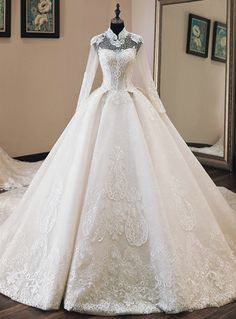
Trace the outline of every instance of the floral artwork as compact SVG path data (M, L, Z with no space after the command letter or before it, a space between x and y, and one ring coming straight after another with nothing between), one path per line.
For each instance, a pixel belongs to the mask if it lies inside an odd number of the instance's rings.
M189 54L197 55L198 56L205 57L205 59L208 55L209 33L210 29L210 20L207 19L202 17L191 14L189 14L188 36L187 41L187 48L186 52Z
M35 37L59 37L59 0L22 0L22 36Z
M50 0L29 0L25 3L27 3L27 31L38 31L49 32L53 32L53 10L52 1Z
M0 0L0 37L10 37L10 27L11 19L11 0Z
M213 35L212 52L212 60L215 60L221 62L226 62L227 54L227 25L219 22L215 22L214 27Z

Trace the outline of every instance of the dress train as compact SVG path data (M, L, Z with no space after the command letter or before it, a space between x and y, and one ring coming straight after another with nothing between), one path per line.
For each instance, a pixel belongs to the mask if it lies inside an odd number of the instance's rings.
M13 159L0 147L0 190L7 190L29 185L31 181L38 169L41 165L42 161L32 162L25 162Z

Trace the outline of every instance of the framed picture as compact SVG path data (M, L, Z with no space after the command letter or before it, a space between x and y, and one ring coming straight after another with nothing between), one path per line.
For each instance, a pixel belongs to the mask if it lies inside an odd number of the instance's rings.
M212 60L213 60L225 63L227 58L227 25L219 22L215 22L214 25L213 35L212 50Z
M0 37L10 37L11 35L11 0L0 0Z
M192 14L189 14L188 30L187 39L187 44L186 53L206 58L208 57L209 36L210 30L210 20L206 18Z
M21 0L21 37L40 38L60 38L60 5L59 0Z

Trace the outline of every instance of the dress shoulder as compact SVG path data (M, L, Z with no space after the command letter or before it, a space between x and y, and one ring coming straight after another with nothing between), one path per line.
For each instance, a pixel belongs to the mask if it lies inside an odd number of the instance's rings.
M100 42L102 42L105 36L104 31L103 33L93 36L90 41L90 45L94 45L96 48Z
M90 45L95 45L95 46L99 45L100 42L102 42L105 36L105 32L102 33L94 36L93 36L90 41ZM144 41L142 36L135 33L129 32L129 34L132 40L138 44L141 43L145 42Z
M132 40L138 44L144 43L143 37L142 36L135 33L130 32L130 36Z

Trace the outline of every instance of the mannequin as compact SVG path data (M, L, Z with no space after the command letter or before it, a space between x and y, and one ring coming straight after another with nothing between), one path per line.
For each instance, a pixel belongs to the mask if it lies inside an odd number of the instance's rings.
M110 27L113 32L118 36L121 31L123 30L124 26L124 21L119 17L121 10L120 12L120 7L119 3L117 3L116 8L116 10L114 11L116 15L111 21Z

